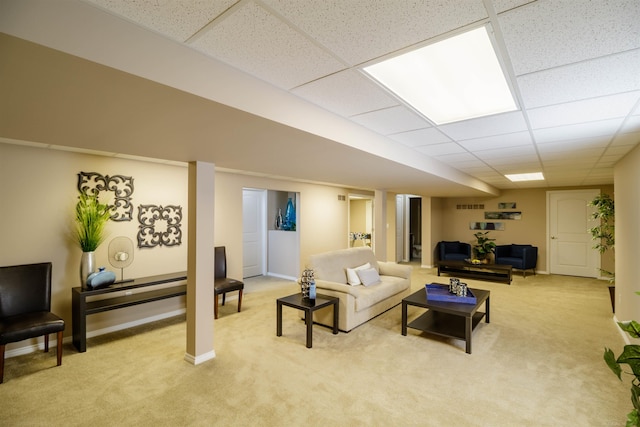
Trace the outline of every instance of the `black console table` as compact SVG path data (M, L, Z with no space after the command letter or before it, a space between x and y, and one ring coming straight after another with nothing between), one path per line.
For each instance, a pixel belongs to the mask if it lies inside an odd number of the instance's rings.
M73 344L79 352L86 352L86 316L92 314L141 304L179 296L186 295L186 285L182 284L153 290L145 290L141 292L133 291L137 289L186 280L187 272L182 272L146 277L122 283L117 283L107 287L95 290L79 287L72 288L72 316ZM124 291L125 295L116 296L92 301L86 301L90 297Z

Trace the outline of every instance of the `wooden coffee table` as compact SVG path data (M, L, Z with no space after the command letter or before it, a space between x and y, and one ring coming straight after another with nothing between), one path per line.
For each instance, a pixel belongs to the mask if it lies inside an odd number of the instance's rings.
M312 306L308 301L304 300L301 293L299 293L277 299L277 329L276 333L278 337L282 335L282 309L283 305L304 311L305 315L306 331L306 348L312 348L312 338L313 312L329 306L333 306L333 335L338 334L339 304L339 299L335 297L317 294L315 302Z
M470 289L478 301L474 304L452 302L428 301L425 287L402 300L402 335L407 336L407 327L437 335L464 340L466 344L466 353L471 354L472 346L472 332L484 316L486 324L490 322L489 316L490 312L490 291L477 289ZM407 325L407 306L414 306L424 308L429 310ZM485 304L485 312L478 311L483 303Z
M510 285L512 280L512 266L499 264L473 264L467 261L449 260L437 262L437 274L439 277L441 273L446 273L452 276L495 281L506 283Z

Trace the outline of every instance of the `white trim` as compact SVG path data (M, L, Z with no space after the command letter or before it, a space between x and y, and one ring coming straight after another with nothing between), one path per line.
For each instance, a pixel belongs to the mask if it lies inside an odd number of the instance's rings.
M626 345L630 345L631 344L629 336L626 332L622 330L618 324L619 320L617 318L615 314L614 314L612 318L616 328L617 329Z
M289 276L275 273L269 272L265 275L269 276L284 279L286 280L297 281L298 278L296 277Z
M198 365L207 361L215 358L216 356L215 351L213 350L209 352L199 356L194 356L187 353L185 353L184 360L191 364L196 365Z

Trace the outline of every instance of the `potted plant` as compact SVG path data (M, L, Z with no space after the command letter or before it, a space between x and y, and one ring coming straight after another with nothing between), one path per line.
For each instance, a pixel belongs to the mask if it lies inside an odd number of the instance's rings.
M632 345L625 345L624 349L617 359L611 349L605 347L604 359L609 367L618 377L621 380L622 369L620 364L627 364L631 369L634 376L631 385L631 400L633 405L633 409L627 416L626 427L640 427L640 345L630 344ZM633 320L625 322L618 322L619 327L633 338L640 338L640 324ZM635 293L640 295L640 292Z
M475 258L483 261L488 263L488 257L494 250L496 246L495 239L487 237L489 231L481 232L483 231L477 231L474 235L476 242L473 246L473 250Z
M80 269L81 286L85 286L88 275L95 271L95 256L94 252L103 241L105 236L104 232L106 223L110 218L110 209L108 205L99 202L97 194L88 194L81 193L75 209L75 220L76 224L75 229L74 236L83 252Z
M599 225L589 229L592 239L596 241L594 248L602 254L610 249L614 252L615 240L615 209L614 200L608 194L602 194L594 198L588 205L592 206L596 209L592 215L593 219L599 220ZM599 269L602 273L610 277L609 281L611 285L609 288L612 308L615 312L615 289L614 285L615 279L615 273L603 269Z

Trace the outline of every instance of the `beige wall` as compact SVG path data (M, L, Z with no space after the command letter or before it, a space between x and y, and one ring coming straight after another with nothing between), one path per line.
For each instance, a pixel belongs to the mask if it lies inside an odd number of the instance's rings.
M640 321L640 296L634 293L640 290L640 264L637 259L640 251L640 186L640 147L637 147L615 165L615 183L616 191L615 198L616 244L615 248L616 264L615 268L616 278L615 284L616 300L616 316L619 321L633 320Z
M458 240L472 244L476 241L473 235L476 231L469 228L469 222L477 222L490 221L484 219L484 211L499 211L498 202L515 202L517 208L513 210L522 212L522 220L501 220L505 225L505 231L491 231L489 235L496 240L496 244L531 244L539 248L537 269L542 272L548 271L546 260L547 252L546 228L547 224L547 192L553 190L568 190L584 188L595 188L604 193L613 194L613 186L591 186L589 187L544 188L513 190L505 190L499 197L483 198L461 198L439 199L433 204L431 212L433 219L431 227L434 232L431 241L431 253L434 253L437 243L442 240ZM602 268L612 271L614 267L612 258L608 255L602 257ZM465 206L482 204L485 208L469 209L458 209L458 205Z

